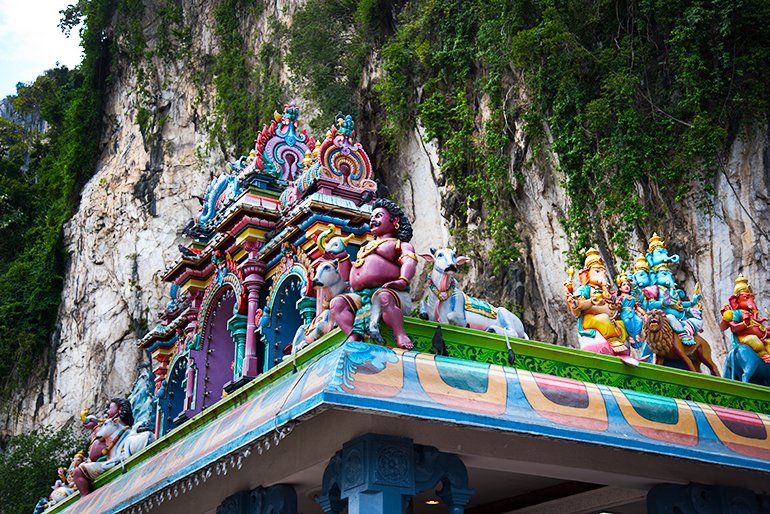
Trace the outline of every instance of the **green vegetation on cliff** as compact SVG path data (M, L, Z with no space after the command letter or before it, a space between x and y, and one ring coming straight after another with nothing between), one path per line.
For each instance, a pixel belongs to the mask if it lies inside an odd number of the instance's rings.
M4 120L0 134L0 165L3 199L0 205L0 359L0 396L4 396L17 387L35 370L44 371L46 352L56 319L62 288L62 277L65 259L62 244L62 228L77 206L79 189L93 173L101 141L104 93L110 65L110 41L107 35L113 7L112 2L82 2L64 13L63 27L70 30L80 20L85 21L81 36L84 52L83 62L77 69L55 68L42 75L32 84L19 86L16 96L11 98L16 109L22 113L38 112L50 126L45 135L27 133L20 137L25 130ZM18 165L22 158L30 160L22 171Z
M220 0L214 9L215 33L220 43L220 52L214 56L214 83L217 95L211 135L219 139L225 155L229 155L229 149L234 148L236 153L241 152L247 153L254 145L254 141L264 123L269 123L280 102L284 100L278 77L281 64L280 55L273 44L264 42L256 58L251 55L243 34L247 29L243 21L254 21L261 13L263 6L261 2L249 2L245 0ZM268 38L277 39L277 34L267 34Z
M29 376L48 346L60 299L63 267L62 228L77 204L80 187L93 173L101 139L104 96L112 70L132 66L137 78L137 121L147 144L167 119L154 108L157 101L151 80L158 62L183 61L201 92L214 85L214 112L200 114L214 141L229 156L247 152L260 128L289 96L292 87L313 101L320 111L311 124L316 133L326 128L339 109L369 124L383 154L395 148L418 119L427 138L437 140L447 191L445 207L459 244L490 237L494 242L488 261L503 270L519 257L517 188L531 171L540 168L543 149L554 150L570 205L564 221L574 261L581 249L599 241L624 259L630 256L625 242L632 229L674 219L670 206L678 202L691 207L707 204L722 152L746 124L765 119L770 108L770 4L761 0L644 0L613 2L606 0L308 0L294 12L290 28L273 22L269 34L257 34L256 23L268 6L262 1L214 0L214 53L195 57L190 50L195 13L187 13L181 0L80 0L65 10L62 28L70 30L83 20L84 61L75 71L57 67L21 89L13 101L21 112L39 111L51 126L44 139L0 120L0 383L3 394ZM145 41L149 13L160 18L153 41ZM279 76L285 62L294 73L293 84L281 84ZM481 220L477 234L467 232Z
M487 234L496 241L490 260L499 267L516 258L514 183L519 179L524 159L511 159L517 121L522 120L534 158L550 141L544 127L549 127L571 207L564 224L571 239L572 258L595 241L605 241L620 257L629 257L625 242L630 230L654 217L669 217L667 203L682 201L694 206L707 198L721 153L741 123L766 116L769 108L770 4L761 0L725 1L650 0L618 2L590 0L443 0L413 0L384 11L376 1L340 1L336 4L347 9L348 30L326 35L326 18L312 16L319 6L312 0L294 17L304 23L294 30L290 47L299 48L304 40L314 38L312 46L302 46L309 61L324 63L341 38L355 54L380 56L385 74L374 90L386 119L380 135L392 144L419 119L429 136L439 142L442 169L460 201L452 213L455 234L463 238L468 207L484 214ZM312 83L361 83L361 68L336 67L336 74L317 64L307 70L295 66ZM312 88L308 91L322 107L329 102ZM609 221L604 234L597 230L596 217ZM641 201L639 191L648 191L646 203Z

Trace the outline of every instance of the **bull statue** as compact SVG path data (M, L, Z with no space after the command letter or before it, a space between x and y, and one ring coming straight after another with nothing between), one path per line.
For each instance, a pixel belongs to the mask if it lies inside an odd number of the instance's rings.
M455 250L450 248L430 249L431 254L420 254L422 258L434 264L428 279L428 293L420 303L420 317L431 321L476 329L529 340L522 322L515 314L502 307L494 307L485 301L469 296L462 291L454 275L458 270L458 266L469 261L468 257L456 255Z

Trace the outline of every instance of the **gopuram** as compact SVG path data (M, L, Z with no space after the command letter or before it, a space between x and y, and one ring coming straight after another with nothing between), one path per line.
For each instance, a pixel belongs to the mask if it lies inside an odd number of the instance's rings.
M251 153L232 163L208 186L201 211L183 228L190 241L163 273L172 295L156 326L137 343L152 357L152 376L142 377L129 399L114 397L104 410L84 411L80 420L91 435L90 447L63 464L53 494L40 502L34 512L62 513L341 514L569 512L672 513L770 512L770 405L768 320L758 311L748 280L741 275L719 316L734 345L721 378L701 335L702 314L698 289L690 296L676 285L678 255L669 255L662 237L654 234L631 270L610 278L599 250L589 249L575 285L573 270L564 285L566 307L576 317L578 349L530 340L520 319L513 312L464 293L456 277L467 258L446 247L418 255L420 236L401 207L380 193L368 155L357 139L353 118L341 115L319 140L300 129L298 107L289 105L258 135ZM414 290L419 262L427 274L425 291Z

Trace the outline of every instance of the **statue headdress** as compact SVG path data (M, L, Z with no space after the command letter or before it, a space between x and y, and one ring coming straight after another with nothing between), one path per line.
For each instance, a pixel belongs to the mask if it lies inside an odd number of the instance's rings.
M733 294L737 295L741 292L747 291L750 294L754 294L748 282L747 278L740 274L739 274L735 281L735 286Z
M623 282L630 282L630 279L628 274L624 272L622 272L617 275L615 279L617 286L621 286Z
M641 270L648 271L650 270L649 264L643 254L640 254L637 258L634 264L633 268L634 272L641 271Z
M589 269L595 267L600 267L604 268L604 263L602 258L599 252L596 248L591 248L586 252L586 256L584 264L584 269Z
M655 232L649 240L649 244L648 248L647 253L651 253L657 248L666 248L664 240Z

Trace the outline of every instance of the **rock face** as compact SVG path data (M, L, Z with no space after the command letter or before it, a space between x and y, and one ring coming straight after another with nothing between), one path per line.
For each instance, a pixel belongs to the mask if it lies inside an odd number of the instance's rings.
M211 179L222 171L226 159L221 148L212 148L204 121L216 92L210 77L199 80L183 61L153 59L147 81L138 88L136 70L127 65L118 70L106 111L108 124L98 170L83 191L79 210L65 228L67 250L70 254L50 375L17 400L4 419L5 430L15 434L40 424L61 425L74 417L84 407L98 407L113 395L126 394L148 360L134 344L155 322L155 315L168 300L168 286L159 279L162 270L176 257L178 244L188 242L181 228L199 209L199 200ZM684 262L673 271L688 294L700 281L706 322L705 337L711 341L720 364L728 348L728 339L718 331L718 310L732 291L735 276L740 272L750 279L761 308L770 304L770 213L768 209L770 170L770 131L767 126L748 130L732 144L727 162L713 184L716 190L711 208L669 208L670 225L654 227L665 236L672 253L680 253ZM562 187L555 154L530 159L528 137L519 130L512 146L511 162L525 177L516 183L513 197L522 244L522 257L514 266L493 277L487 262L475 262L461 275L467 291L499 303L513 302L524 306L523 320L532 339L576 347L575 322L564 307L562 284L565 279L567 239L560 221L569 210L569 201ZM417 252L452 243L448 228L447 195L435 144L426 141L417 123L396 154L387 159L377 173L414 220ZM184 13L192 27L192 56L217 53L212 2L184 2ZM277 2L274 9L247 20L256 54L274 15L290 24L289 14L299 2ZM148 7L143 28L150 48L158 20ZM137 120L140 104L149 98L151 122L140 130ZM635 248L645 250L647 234L638 233ZM425 273L421 272L414 296L421 296ZM659 201L654 191L644 191L646 202ZM283 84L292 83L284 70ZM306 103L296 91L299 105Z
M21 125L28 130L42 133L46 131L48 126L47 122L40 117L39 113L33 113L23 114L16 110L9 98L0 99L0 117Z

